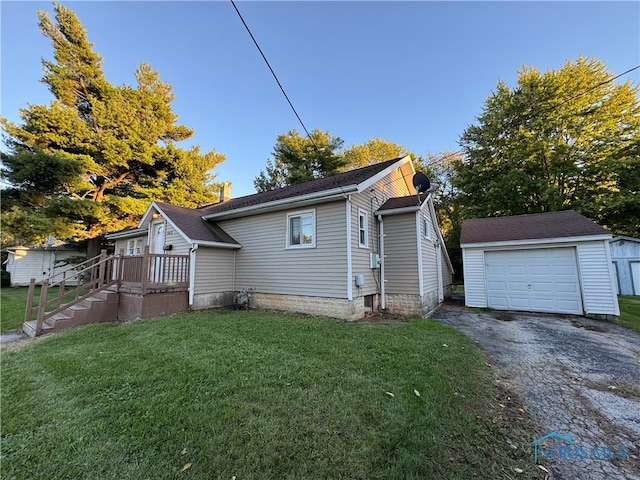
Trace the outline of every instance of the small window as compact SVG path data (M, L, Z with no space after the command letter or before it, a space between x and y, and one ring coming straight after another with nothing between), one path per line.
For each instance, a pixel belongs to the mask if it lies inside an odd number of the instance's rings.
M359 221L358 225L359 233L359 246L361 247L368 248L368 213L363 210L359 210Z
M291 213L287 215L287 248L311 248L315 247L315 210Z
M431 233L431 223L429 219L430 218L425 217L424 220L424 234L425 238L430 239L431 239L432 234Z
M127 254L130 255L138 255L142 254L142 239L133 239L128 241L127 248Z

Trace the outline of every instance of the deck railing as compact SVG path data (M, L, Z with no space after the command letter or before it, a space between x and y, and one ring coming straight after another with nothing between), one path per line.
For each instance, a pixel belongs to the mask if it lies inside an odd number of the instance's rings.
M144 247L143 255L125 256L123 251L109 257L103 249L100 255L63 271L38 283L32 278L30 282L25 313L25 322L36 319L36 335L40 334L43 322L47 319L67 308L78 303L102 290L124 286L142 295L152 292L172 290L187 290L189 283L189 255L150 254L148 245ZM35 296L36 286L42 286L37 303Z

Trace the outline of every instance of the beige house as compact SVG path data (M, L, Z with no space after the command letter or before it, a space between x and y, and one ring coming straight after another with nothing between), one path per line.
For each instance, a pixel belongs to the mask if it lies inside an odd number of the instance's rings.
M412 180L415 173L409 156L301 184L232 199L226 197L219 203L193 210L155 201L148 209L137 228L109 235L116 243L116 253L124 251L125 255L139 255L146 244L152 253L167 253L190 256L189 287L189 305L193 310L233 304L238 290L252 288L251 307L315 314L350 320L363 317L366 311L382 309L391 313L421 315L435 308L450 292L452 269L437 222L430 193L417 194Z

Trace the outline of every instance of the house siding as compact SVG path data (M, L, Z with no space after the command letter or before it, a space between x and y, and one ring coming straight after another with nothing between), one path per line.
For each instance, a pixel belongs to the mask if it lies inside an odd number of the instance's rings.
M379 293L378 285L380 280L380 268L370 268L370 257L371 253L379 253L378 236L378 225L375 215L375 204L374 195L369 190L352 196L350 212L351 217L352 261L352 268L353 276L360 274L364 275L365 279L365 287L357 288L354 281L353 287L354 297L376 294ZM359 243L359 214L360 210L365 211L368 217L368 248L361 247Z
M234 300L234 250L201 247L195 252L194 273L194 294L192 308L197 309L216 307L232 304Z
M29 285L31 278L35 278L37 282L71 268L71 265L56 266L56 262L75 256L83 255L80 251L61 250L43 250L17 249L9 255L7 269L11 275L11 282L12 286L24 286Z
M623 238L613 240L609 243L611 258L612 262L616 262L617 272L617 282L620 295L640 295L640 284L634 285L632 274L632 263L640 263L640 240Z
M484 251L481 249L469 249L465 248L463 251L463 271L465 299L465 306L472 307L487 308L487 300L485 280Z
M237 219L217 222L219 226L243 246L236 253L236 289L245 288L254 288L256 293L347 298L347 265L345 201L315 205L316 232L316 248L286 249L286 231L287 213L310 210L311 207L298 208Z
M191 244L187 242L184 238L169 222L166 222L164 245L166 247L170 245L172 246L171 250L165 250L165 253L176 255L188 255L190 251Z
M418 242L416 236L415 211L410 213L384 216L385 293L390 294L420 295L418 277Z
M584 309L586 314L609 315L619 315L619 309L614 287L615 280L608 247L608 241L581 242L577 247L578 263L581 277Z

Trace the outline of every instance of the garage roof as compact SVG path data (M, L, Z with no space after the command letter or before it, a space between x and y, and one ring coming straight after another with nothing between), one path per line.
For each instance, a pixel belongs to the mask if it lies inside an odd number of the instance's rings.
M554 239L568 237L576 237L602 235L610 234L607 230L580 214L572 210L535 214L467 220L463 221L460 240L460 244L468 244L536 239Z

